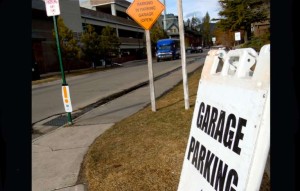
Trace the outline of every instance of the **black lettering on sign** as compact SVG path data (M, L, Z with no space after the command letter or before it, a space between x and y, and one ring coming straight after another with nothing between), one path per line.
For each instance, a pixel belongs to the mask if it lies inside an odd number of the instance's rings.
M154 19L150 18L145 18L141 19L141 22L150 22Z
M227 166L226 162L223 170L223 162L224 161L220 160L218 168L216 177L215 190L220 190L222 191L224 186L225 179L227 174L228 164Z
M141 12L144 11L154 11L155 10L155 6L150 6L152 7L147 7L139 8Z
M214 154L210 152L212 151L208 150L206 157L206 159L204 167L203 177L206 178L207 181L210 182L210 171L212 162L214 158Z
M235 191L237 190L230 186L232 185L231 182L236 186L237 186L238 180L238 176L237 172L233 169L231 169L228 174L227 179L225 191Z
M201 130L214 139L223 145L237 154L240 155L241 149L239 145L240 140L243 140L244 135L241 128L246 127L247 120L241 117L237 118L235 114L232 113L227 116L225 111L221 110L219 113L218 109L207 104L206 106L204 102L201 102L199 108L196 123L197 128Z
M137 6L152 5L154 3L151 1L145 1L143 2L139 2L138 1Z
M209 123L210 111L210 105L207 105L207 106L204 119L202 126L202 127L199 128L201 129L205 132L207 133L208 123Z
M223 111L221 111L217 126L214 136L214 139L219 141L221 144L222 140L224 126L225 116L225 112Z
M204 161L206 152L206 148L202 145L201 144L201 149L199 154L198 163L198 167L197 169L198 171L200 166L200 172L202 175L204 165Z
M202 115L204 111L205 107L205 105L202 101L199 108L199 110L197 120L197 126L199 129L202 125L203 115Z
M212 173L211 179L210 183L212 187L213 186L215 178L217 166L219 159L216 155L214 162Z
M193 155L192 163L196 168L200 168L196 166L199 166L197 164L198 156L199 146L200 144L197 140L195 147Z
M209 150L202 144L192 136L191 136L187 158L195 168L202 176L215 190L222 191L225 189L227 191L235 191L238 186L238 172L234 169L230 169L226 163L225 163L217 156ZM190 157L192 153L192 157Z
M210 120L209 129L207 133L208 134L211 136L213 136L213 135L215 132L216 123L218 115L218 111L217 108L213 107L212 110L211 118Z
M242 127L246 127L247 122L248 121L242 118L239 118L237 130L234 142L233 151L237 153L238 154L240 154L241 150L241 149L242 148L238 147L240 139L241 140L243 140L244 134L240 131L242 131Z
M195 143L195 139L196 138L192 137L191 138L190 146L187 159L189 160L190 159L190 155L194 150Z
M224 141L224 146L229 148L230 149L231 149L232 141L234 133L234 132L230 130L230 127L235 128L236 124L236 120L235 115L231 114L230 114L227 119L226 125L225 129L223 143Z
M152 16L153 14L153 12L148 12L146 13L142 13L138 14L139 17Z

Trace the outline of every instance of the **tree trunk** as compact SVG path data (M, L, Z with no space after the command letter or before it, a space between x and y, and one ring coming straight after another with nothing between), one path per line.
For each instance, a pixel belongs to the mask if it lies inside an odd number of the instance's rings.
M248 37L247 30L245 30L244 35L244 43L247 43L248 41Z
M246 26L245 27L244 42L247 43L250 39L251 41L251 25L248 25Z

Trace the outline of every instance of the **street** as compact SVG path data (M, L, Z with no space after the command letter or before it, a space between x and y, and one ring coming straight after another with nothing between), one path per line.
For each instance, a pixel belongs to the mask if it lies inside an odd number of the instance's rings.
M101 99L111 95L117 93L144 82L149 82L147 60L143 60L141 61L136 61L127 64L122 67L102 72L98 72L70 78L66 80L70 88L70 94L73 110L75 112L90 104L94 103ZM61 80L57 81L39 85L32 86L32 124L42 121L50 117L65 113L62 99L61 84ZM179 58L179 60L159 62L160 63L153 62L153 68L154 78L182 66ZM198 54L187 54L187 61L199 58L205 57L207 53L202 53Z

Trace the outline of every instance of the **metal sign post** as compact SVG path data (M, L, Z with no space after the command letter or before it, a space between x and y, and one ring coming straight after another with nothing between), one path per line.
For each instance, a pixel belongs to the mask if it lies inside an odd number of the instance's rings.
M56 40L58 54L60 66L62 77L62 86L68 86L68 84L66 82L63 66L62 62L61 53L59 39L57 25L55 16L53 16L54 25ZM69 112L67 112L68 120L68 124L70 125L72 124L72 120L71 113Z
M60 46L59 39L58 31L57 27L56 18L55 16L60 14L59 0L45 0L47 16L53 16L54 27L56 39L57 49L60 66L62 77L62 86L65 87L67 86L68 93L69 91L68 85L66 82L63 66L62 62ZM68 94L66 94L66 91L63 91L63 95L64 95L68 95L68 99L64 99L63 100L65 104L65 109L67 113L68 121L68 125L72 124L72 119L71 115L72 109L70 100L69 96L69 92ZM68 100L68 104L66 104L66 100ZM63 90L66 90L66 88L62 88ZM66 107L67 106L69 107ZM64 96L63 97L64 98Z

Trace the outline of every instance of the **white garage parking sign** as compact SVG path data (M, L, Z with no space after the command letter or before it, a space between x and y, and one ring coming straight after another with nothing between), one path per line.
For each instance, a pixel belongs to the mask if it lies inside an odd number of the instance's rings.
M232 50L227 53L223 50L212 50L208 53L199 83L196 102L188 141L178 189L178 191L208 191L259 190L260 185L269 150L270 142L270 125L269 121L270 113L270 108L269 104L270 98L270 45L265 45L261 50L259 55L252 49L247 48L243 49ZM222 69L218 69L222 58L224 59ZM254 72L250 69L256 64Z

